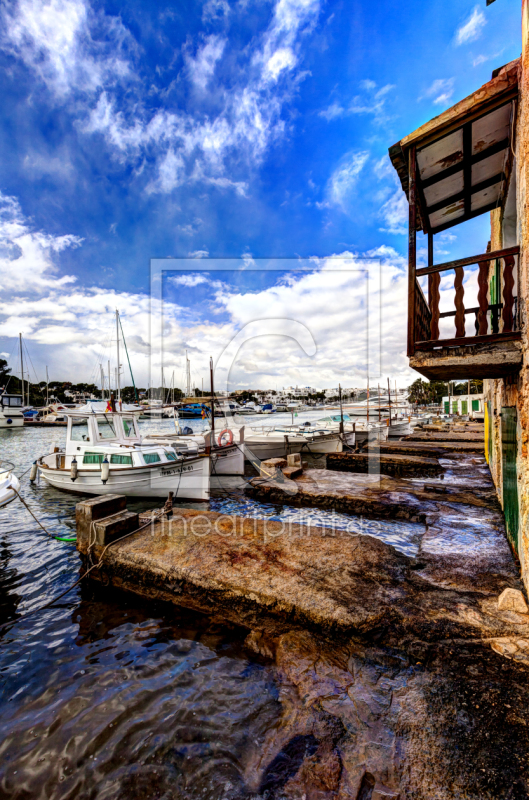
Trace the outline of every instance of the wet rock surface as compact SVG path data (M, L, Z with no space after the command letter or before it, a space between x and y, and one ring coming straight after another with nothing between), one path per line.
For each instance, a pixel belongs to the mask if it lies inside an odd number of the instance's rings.
M529 789L529 614L519 612L523 604L497 602L504 589L523 590L506 538L501 514L484 460L479 455L453 455L441 461L443 475L418 481L310 469L293 482L256 481L254 489L269 499L290 486L289 504L306 497L331 496L335 508L339 494L400 508L402 513L423 514L424 530L415 559L372 537L327 529L182 509L172 517L111 546L104 555L102 567L91 573L97 580L139 595L208 613L213 619L246 627L244 648L272 670L277 691L278 716L256 743L248 742L242 758L242 773L217 797L304 800L456 800L526 799ZM166 784L159 786L160 797L177 797ZM145 792L122 796L147 797L151 779L146 775ZM103 549L95 547L91 555L96 562ZM88 547L80 545L86 562Z
M326 461L327 469L339 471L349 471L359 473L380 472L393 477L426 476L440 474L443 470L437 459L406 454L382 454L374 452L364 452L356 453L342 452L344 453L328 454Z

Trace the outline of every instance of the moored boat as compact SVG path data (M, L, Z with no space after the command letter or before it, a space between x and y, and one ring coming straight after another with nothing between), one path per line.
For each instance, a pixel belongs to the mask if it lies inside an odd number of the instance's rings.
M173 445L162 443L144 443L140 435L137 419L138 411L104 411L104 403L93 403L77 411L68 411L66 446L38 459L37 466L38 474L55 488L78 494L120 494L136 497L165 497L172 491L174 499L209 500L210 458L197 447L176 450Z
M24 417L22 409L23 403L22 395L14 394L8 394L4 391L0 396L0 429L6 429L21 428L24 424Z
M5 506L15 499L20 489L20 483L13 471L15 466L8 462L0 462L0 508Z

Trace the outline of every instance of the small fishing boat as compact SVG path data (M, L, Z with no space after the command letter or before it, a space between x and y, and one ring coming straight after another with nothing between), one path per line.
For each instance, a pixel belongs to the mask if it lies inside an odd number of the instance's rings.
M278 426L274 427L276 431L289 434L298 433L304 437L305 441L302 451L308 454L324 454L342 452L345 436L340 434L339 430L335 431L306 421L303 425ZM354 430L351 437L347 434L350 439L347 443L354 447Z
M20 489L20 483L13 471L15 466L8 462L0 462L0 508L5 506L15 499Z
M239 429L240 442L236 442L233 433L230 429L225 429L216 436L214 431L208 430L196 434L189 428L179 428L174 433L162 434L149 434L142 439L143 443L168 444L178 453L184 453L198 449L199 453L208 453L211 460L210 476L230 475L244 475L244 452L241 445L244 435L244 428Z
M140 411L118 410L105 411L105 403L91 403L79 410L67 412L68 423L65 447L39 458L31 475L33 481L39 475L53 487L77 494L121 494L134 497L166 497L172 491L175 499L209 500L210 457L197 446L184 448L167 443L143 442L136 418Z
M244 450L246 458L251 461L257 460L266 460L272 458L286 458L287 455L295 453L301 453L302 448L306 445L306 438L300 433L296 432L290 433L276 431L273 427L258 426L245 430L244 437Z
M24 424L24 415L22 410L23 404L23 400L22 395L14 394L8 394L4 392L0 395L0 429L6 429L21 428Z

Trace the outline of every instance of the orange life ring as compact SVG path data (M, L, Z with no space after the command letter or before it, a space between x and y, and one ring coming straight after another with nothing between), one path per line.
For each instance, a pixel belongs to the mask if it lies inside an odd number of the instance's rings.
M226 446L233 444L234 437L233 436L233 432L229 429L224 429L219 435L217 440L219 447ZM228 437L228 442L226 443L223 442L223 438L226 434Z

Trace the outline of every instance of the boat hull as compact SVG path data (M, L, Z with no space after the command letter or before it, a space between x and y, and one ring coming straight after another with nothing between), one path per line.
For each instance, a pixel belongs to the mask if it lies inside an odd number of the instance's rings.
M208 457L200 457L196 459L149 467L111 469L107 482L103 485L100 470L79 470L76 480L72 481L69 469L59 469L40 464L38 468L39 473L46 482L55 488L72 493L97 495L120 494L131 497L154 498L166 498L171 491L175 500L193 500L204 501L209 500L210 462Z
M305 441L294 441L290 440L285 436L283 440L275 439L256 438L246 435L244 442L244 451L246 459L252 461L256 459L263 461L272 458L285 458L288 454L301 453Z
M24 417L22 412L17 412L13 414L8 414L10 413L0 411L0 429L7 429L20 428L24 426Z

